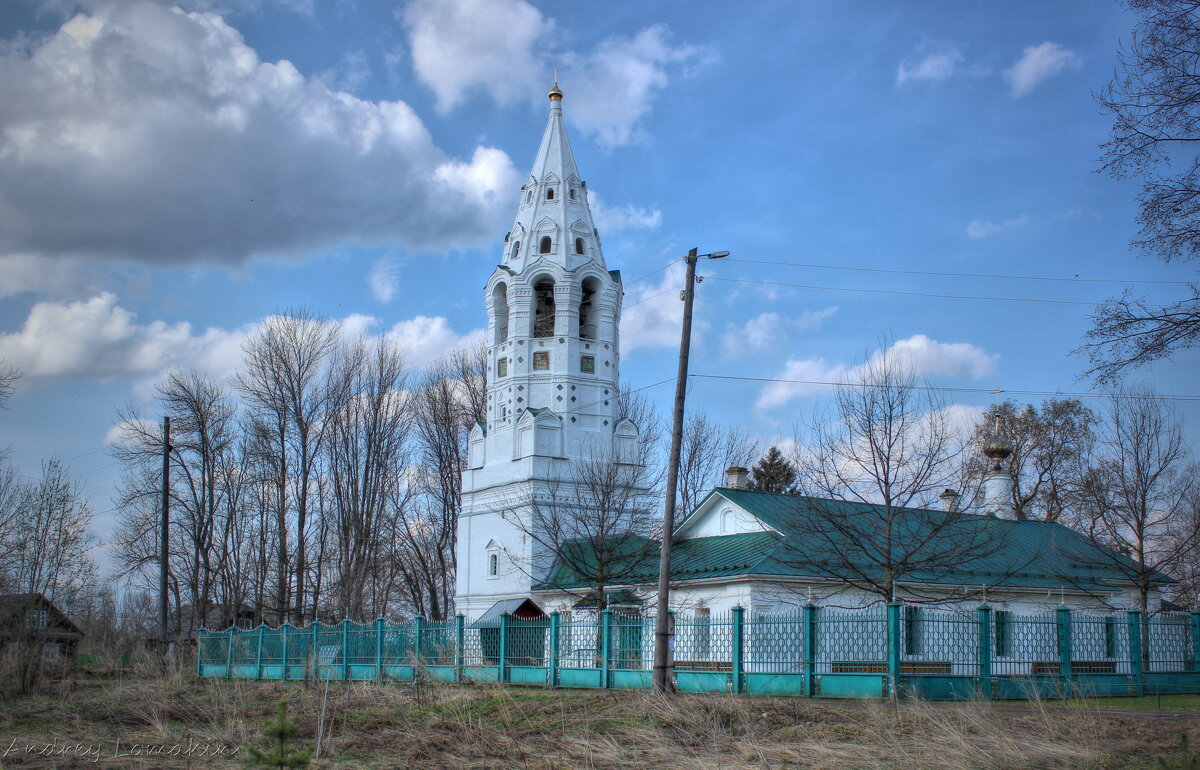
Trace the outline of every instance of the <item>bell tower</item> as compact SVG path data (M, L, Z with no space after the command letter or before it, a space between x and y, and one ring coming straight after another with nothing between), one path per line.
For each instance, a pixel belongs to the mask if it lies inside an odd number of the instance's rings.
M608 271L588 203L588 188L580 177L563 121L561 92L556 81L550 92L548 121L530 173L519 192L515 222L503 242L500 260L484 290L488 319L488 373L486 421L476 425L469 437L468 468L463 474L462 509L458 523L456 610L473 620L501 600L527 598L552 558L530 533L530 506L563 494L572 463L599 459L638 464L638 427L619 417L619 321L623 291L619 271Z

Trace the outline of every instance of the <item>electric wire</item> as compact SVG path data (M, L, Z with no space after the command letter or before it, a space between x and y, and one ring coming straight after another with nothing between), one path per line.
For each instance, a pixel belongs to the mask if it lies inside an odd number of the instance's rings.
M737 283L778 286L825 291L835 291L914 296L932 298L1014 302L1024 302L1095 307L1099 302L1091 301L1063 300L1038 298L1002 297L995 296L959 295L886 289L821 286L816 285L722 277L707 275L702 279Z
M727 258L726 262L737 262L847 271L928 276L1039 281L1114 284L1188 285L1195 282L1181 281L1138 279L1106 279L1071 277L1061 277L976 273L908 270L863 267L859 266L837 265L737 258Z

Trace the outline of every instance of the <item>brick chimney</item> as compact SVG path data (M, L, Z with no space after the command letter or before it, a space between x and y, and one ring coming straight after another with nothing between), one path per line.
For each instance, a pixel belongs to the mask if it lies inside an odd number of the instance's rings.
M731 489L744 490L749 488L748 475L748 471L745 467L733 466L726 469L726 487Z

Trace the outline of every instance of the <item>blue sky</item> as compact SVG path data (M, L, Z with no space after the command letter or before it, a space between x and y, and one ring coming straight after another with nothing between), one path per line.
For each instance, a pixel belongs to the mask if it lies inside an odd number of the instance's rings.
M237 366L241 340L268 313L301 305L370 333L396 335L419 365L474 337L485 324L481 287L495 264L546 119L546 89L558 68L566 118L610 264L626 276L623 375L636 388L673 377L681 271L665 266L692 247L733 252L729 260L704 265L697 308L693 373L825 382L874 351L897 345L930 382L948 387L1075 392L1085 361L1069 354L1081 342L1092 304L1122 290L1120 284L917 275L819 267L1170 282L1193 277L1187 266L1163 264L1132 253L1136 184L1094 173L1108 126L1091 95L1112 76L1116 49L1136 20L1123 6L1106 2L853 2L531 3L524 0L277 0L192 2L9 0L0 19L0 354L25 372L10 409L0 416L0 445L30 474L42 458L58 455L83 476L104 538L119 472L103 450L119 405L146 404L157 378L171 366L195 366L225 377ZM696 378L688 404L771 442L830 393L823 387ZM1137 373L1161 393L1196 393L1194 352ZM1137 293L1165 303L1182 287L1143 282ZM988 395L951 392L964 414L992 403ZM1046 300L1038 302L940 298L878 291ZM672 395L668 383L645 391L664 406ZM1182 403L1194 437L1200 409Z

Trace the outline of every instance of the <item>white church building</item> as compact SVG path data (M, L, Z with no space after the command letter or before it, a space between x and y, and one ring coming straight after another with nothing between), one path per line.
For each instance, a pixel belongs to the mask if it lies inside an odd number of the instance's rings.
M570 497L570 465L604 457L615 463L638 464L638 426L618 418L620 316L623 291L620 273L608 268L563 121L562 94L556 83L550 94L549 118L530 173L521 189L515 221L503 244L501 260L486 283L488 366L486 417L470 434L468 467L463 476L462 509L458 524L456 607L469 623L516 610L536 614L585 608L589 586L530 533L536 525L535 508L549 499ZM835 507L846 516L879 516L877 506L748 491L742 470L708 494L675 532L672 609L695 614L724 613L737 606L754 615L789 611L811 603L856 607L880 601L831 570L828 550L813 545L812 530L800 526L815 513ZM995 545L948 568L910 576L901 591L951 607L977 606L982 600L1003 611L1040 612L1063 605L1081 609L1128 608L1136 605L1129 560L1060 524L1015 520L1006 503L1010 481L1002 464L1007 454L995 446L986 448L995 465L987 481L989 505L972 519L984 520ZM658 550L651 548L642 571L610 589L628 605L653 606ZM954 510L901 509L913 531L938 531L947 517L964 517ZM1151 595L1151 612L1159 606L1158 587L1170 579L1158 574Z

